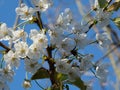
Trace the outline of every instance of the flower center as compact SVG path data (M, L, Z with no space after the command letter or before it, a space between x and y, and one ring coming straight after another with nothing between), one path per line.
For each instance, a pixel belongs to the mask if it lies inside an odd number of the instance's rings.
M25 13L26 16L30 15L30 14L27 10Z
M57 66L61 69L64 69L63 65L59 65Z
M13 63L16 59L15 57L12 57L12 58Z
M21 53L25 53L25 49L21 49Z
M43 43L44 41L43 37L42 39L41 37L39 40L40 43Z

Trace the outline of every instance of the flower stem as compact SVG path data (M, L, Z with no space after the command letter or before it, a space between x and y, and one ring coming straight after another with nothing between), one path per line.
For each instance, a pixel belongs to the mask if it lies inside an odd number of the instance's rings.
M38 18L37 23L41 30L43 29L43 25L40 15L40 14L38 10L36 14L37 16L37 20Z
M0 69L1 68L3 67L2 63L3 65L4 58L2 57L0 65Z
M19 17L21 16L17 15L15 21L13 28L15 31L16 29L16 27L18 23L19 19ZM22 2L23 4L23 0L20 0L19 3L19 7L21 4Z

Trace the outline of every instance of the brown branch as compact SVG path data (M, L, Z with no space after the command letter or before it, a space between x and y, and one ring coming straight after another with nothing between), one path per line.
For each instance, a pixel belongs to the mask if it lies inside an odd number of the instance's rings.
M52 57L52 52L53 48L49 46L45 49L47 50L49 61L48 59L49 69L50 78L52 85L55 85L56 84L55 75L55 71L54 62L50 60Z
M37 21L36 22L38 26L39 26L41 30L43 29L43 25L39 11L36 12L37 17Z
M48 56L47 60L45 61L48 61L49 67L49 71L50 79L52 86L56 85L55 72L55 68L54 64L56 64L51 60L52 58L52 52L53 48L49 46L46 48L46 49ZM43 25L42 20L40 14L40 12L38 10L36 13L37 19L38 20L34 22L37 23L37 24L41 30L43 29Z
M7 53L10 49L11 50L10 48L5 45L1 42L0 41L0 46L4 48L4 50L5 48Z
M52 52L53 48L49 46L46 48L46 49L48 56L47 60L45 61L48 61L49 67L50 80L52 84L53 87L56 83L55 76L55 68L54 64L56 64L51 60L52 58ZM36 22L38 26L39 26L41 30L43 29L43 25L41 17L39 11L36 12L37 17L37 21Z

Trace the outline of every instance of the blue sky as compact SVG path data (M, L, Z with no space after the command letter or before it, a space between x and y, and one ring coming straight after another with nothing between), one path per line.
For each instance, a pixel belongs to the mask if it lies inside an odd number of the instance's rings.
M0 22L4 22L7 23L8 27L12 27L14 23L16 15L15 10L15 9L18 5L18 0L0 0ZM22 83L25 77L24 63L25 62L21 61L21 65L18 70L16 70L13 82L9 83L10 89L11 90L24 90L23 86L22 88ZM58 12L59 14L62 10L63 12L63 9L68 7L72 9L73 14L75 14L74 18L79 21L81 18L80 16L78 19L77 15L78 17L79 13L77 9L77 6L75 6L74 0L71 0L72 4L70 2L70 5L68 4L69 5L65 4L70 1L68 0L65 1L66 3L63 3L66 5L61 5L63 6L59 8L63 8L59 11ZM103 54L102 52L97 52L95 51L100 51L98 47L95 47L95 45L93 45L89 47L84 50L84 54L85 52L90 53L96 53L95 58L94 56L94 60L98 60ZM28 89L31 90L42 90L34 83L36 82L32 82L32 88ZM95 89L93 90L101 90L101 89L98 84L100 83L96 80L98 79L96 79L94 86ZM40 83L43 87L47 85L46 84L50 85L48 84L51 83L47 80L44 81L42 80L39 81ZM45 13L43 13L42 16L43 22L45 23L49 22L46 19ZM36 26L34 25L27 25L26 28L29 31L30 28L34 28ZM73 87L69 90L77 90L77 88ZM56 0L55 5L55 6L59 5L59 4ZM50 15L54 13L52 10L51 10L49 14ZM110 88L105 89L108 90L110 90ZM51 17L51 18L55 16L54 15L52 16ZM59 0L57 0L59 1L61 1ZM113 77L112 79L114 79ZM61 0L62 1L64 0Z

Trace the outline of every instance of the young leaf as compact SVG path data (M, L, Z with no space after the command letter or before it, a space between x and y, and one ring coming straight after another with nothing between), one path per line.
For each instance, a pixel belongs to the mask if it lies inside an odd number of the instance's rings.
M77 81L71 82L70 83L78 87L79 88L81 89L79 90L86 90L87 88L87 87L84 83L79 77L78 79L75 80Z
M118 17L114 19L113 20L118 27L119 29L120 27L120 17Z
M66 74L58 73L56 73L56 79L60 81L63 81L67 79L68 78Z
M98 0L98 3L100 8L104 8L107 4L108 2L105 0Z
M120 1L116 2L115 1L112 5L108 7L107 11L117 11L120 7Z
M49 78L49 74L47 70L45 68L41 68L39 69L38 69L36 73L31 77L31 81L32 80L40 79Z
M87 86L83 84L85 83L79 78L77 79L75 80L77 81L71 82L68 81L67 83L70 84L72 84L76 86L82 90L86 90ZM57 73L57 78L55 79L62 81L66 80L68 77L67 75L59 73Z

